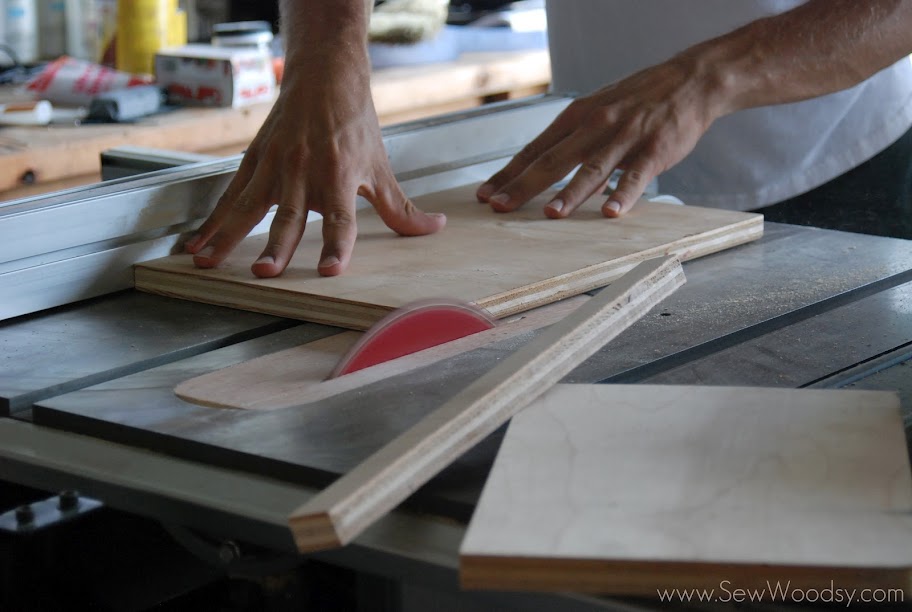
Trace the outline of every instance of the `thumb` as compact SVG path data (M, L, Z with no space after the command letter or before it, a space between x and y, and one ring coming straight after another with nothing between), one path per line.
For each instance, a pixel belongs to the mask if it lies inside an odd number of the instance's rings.
M372 204L381 218L388 227L400 235L405 236L418 236L432 234L442 229L446 223L446 216L441 213L426 213L417 208L404 192L393 175L390 169L386 168L380 172L375 182L373 190L362 190L358 192Z

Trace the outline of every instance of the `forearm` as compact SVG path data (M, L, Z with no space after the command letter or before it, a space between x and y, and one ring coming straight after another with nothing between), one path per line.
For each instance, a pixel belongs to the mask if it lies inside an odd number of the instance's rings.
M367 63L367 30L373 0L279 0L282 33L286 49L286 62L291 67L313 61L314 57L333 58L346 62Z
M912 0L812 0L786 13L755 21L726 35L698 45L680 54L673 61L705 83L717 117L746 108L799 101L838 91L853 86L912 52Z

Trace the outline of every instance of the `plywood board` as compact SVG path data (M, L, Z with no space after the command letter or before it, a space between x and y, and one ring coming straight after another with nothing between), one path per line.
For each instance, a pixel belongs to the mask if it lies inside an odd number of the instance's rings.
M680 264L674 256L645 261L499 364L291 514L289 522L298 550L305 552L335 547L346 544L465 452L495 430L514 414L547 390L579 364L636 321L685 282Z
M405 238L394 235L371 209L358 211L359 238L350 268L341 277L323 278L315 270L323 242L318 222L309 226L292 262L281 278L256 280L249 268L265 246L266 235L247 238L218 270L196 270L189 255L179 255L140 264L135 273L136 288L154 293L364 330L392 310L414 300L445 296L475 303L500 318L600 287L621 276L640 261L670 253L687 260L759 238L763 230L762 215L643 201L622 219L604 219L599 210L601 198L593 198L571 218L560 220L545 219L541 209L551 195L544 194L516 213L499 214L474 199L475 186L470 185L417 198L416 203L426 211L447 213L447 227L437 235Z
M558 385L512 420L461 548L461 581L465 588L520 590L582 591L657 596L657 589L686 588L726 589L763 587L769 581L791 581L792 588L856 587L909 589L912 547L912 480L897 396L884 392L641 385Z
M502 322L494 328L411 354L337 378L327 380L335 366L363 334L349 331L267 355L184 381L174 389L179 398L204 406L265 411L319 401L427 366L487 345L528 333L558 321L589 299L584 294L542 307Z

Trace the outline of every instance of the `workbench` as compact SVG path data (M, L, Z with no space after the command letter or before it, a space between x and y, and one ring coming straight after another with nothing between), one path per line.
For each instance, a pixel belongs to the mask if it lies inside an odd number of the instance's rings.
M127 124L52 125L48 127L0 127L0 202L95 182L100 179L99 153L108 149L128 145L216 155L240 154L251 141L271 109L271 102L240 108L183 108ZM474 107L490 102L543 93L550 83L550 60L546 50L466 53L452 62L385 68L373 72L371 82L374 101L382 126ZM12 98L13 89L0 89L0 104Z
M0 325L4 362L0 386L0 478L50 491L76 489L113 507L205 535L232 553L222 560L225 571L259 557L264 563L295 558L286 523L288 512L391 435L455 393L531 336L521 336L367 388L362 396L340 395L304 417L293 409L258 414L207 408L182 402L172 393L176 383L235 363L339 332L337 328L138 293L123 285L111 285L94 298L10 319ZM903 240L769 223L761 240L684 264L688 284L568 376L569 383L604 382L830 388L899 389L907 423L912 409L912 243ZM349 546L311 557L376 579L396 592L396 605L381 609L425 610L430 605L486 610L553 609L570 610L647 609L658 603L572 595L460 592L457 580L458 546L498 446L500 431L471 451ZM508 105L384 133L393 164L408 193L414 195L486 176L566 103L547 99L539 105ZM159 195L192 178L230 175L238 159L214 168L205 164L160 172L29 204L33 210L133 195L128 202L160 203ZM491 129L491 121L517 127L513 135L500 134L479 145L474 137ZM368 396L371 411L356 419L337 418ZM222 181L203 193L215 199ZM445 152L438 145L445 136L450 146ZM409 139L420 139L421 147L408 147Z

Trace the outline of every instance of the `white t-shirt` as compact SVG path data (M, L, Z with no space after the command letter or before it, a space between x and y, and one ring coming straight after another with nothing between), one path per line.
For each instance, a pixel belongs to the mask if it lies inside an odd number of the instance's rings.
M851 89L801 102L746 110L721 118L712 125L689 156L659 177L659 190L679 197L689 204L741 210L747 210L778 202L817 187L876 155L912 127L912 62L906 58ZM689 46L720 35L759 18L783 12L804 3L799 0L549 0L548 13L554 91L587 93L648 66L660 63Z

